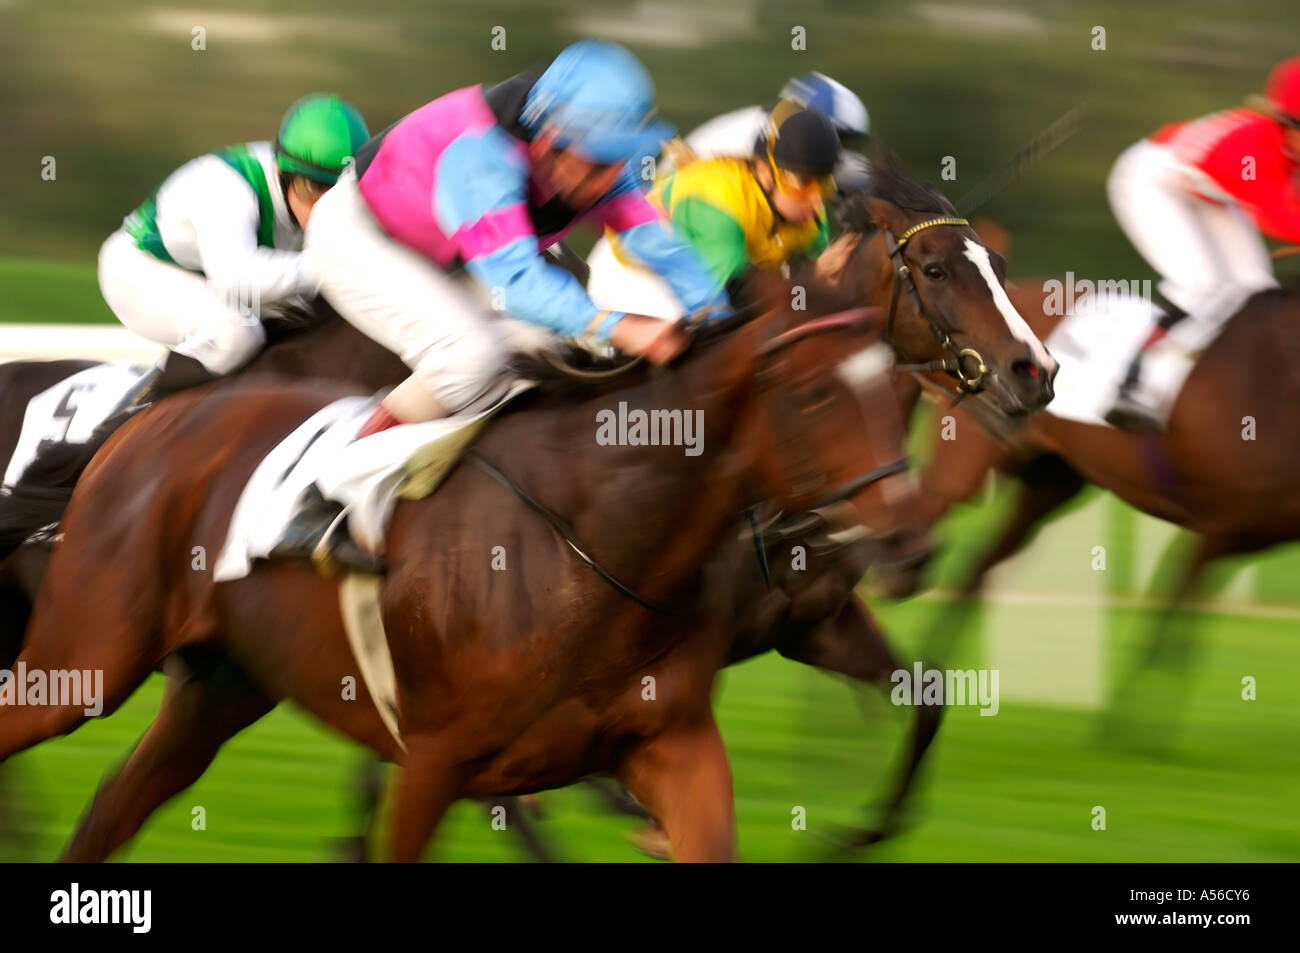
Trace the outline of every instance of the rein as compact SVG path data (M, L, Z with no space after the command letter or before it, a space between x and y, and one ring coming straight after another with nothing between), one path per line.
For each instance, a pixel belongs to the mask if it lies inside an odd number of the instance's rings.
M679 617L689 615L693 610L674 607L643 596L606 569L591 555L565 519L537 500L502 470L473 449L463 455L545 520L581 561L621 595L656 613ZM845 330L862 330L879 316L879 308L859 308L822 318L785 332L765 342L755 354L766 365L769 358L814 335ZM821 497L809 510L827 511L874 483L908 469L908 459L904 457L862 473ZM770 573L759 527L751 507L747 512L754 528L757 553L765 581L770 587ZM758 372L757 378L768 376L773 372L764 365Z
M943 372L957 379L960 393L953 402L954 406L963 399L982 390L989 368L981 354L973 348L959 348L952 340L950 331L938 323L924 306L910 269L904 258L903 251L910 239L921 230L940 225L969 226L968 219L953 217L938 217L914 225L896 239L888 228L883 228L889 257L895 260L895 275L886 325L885 340L892 343L894 321L903 286L907 287L919 315L923 317L950 358L896 366L900 371ZM975 362L977 369L973 376L966 375L964 361L969 358Z
M588 554L576 536L575 532L563 518L535 499L506 474L476 451L471 449L464 456L499 483L508 489L526 505L541 516L561 537L579 559L619 593L644 607L661 614L680 616L690 614L687 610L677 609L644 597L622 582Z

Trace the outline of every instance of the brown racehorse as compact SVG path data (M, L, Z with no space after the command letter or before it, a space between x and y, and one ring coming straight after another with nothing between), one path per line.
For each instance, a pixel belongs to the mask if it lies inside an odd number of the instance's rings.
M893 343L907 361L943 361L947 356L940 338L950 329L954 340L979 349L994 369L991 380L1002 404L1014 412L1039 405L1050 395L1051 370L1035 367L1031 350L1011 337L1003 315L998 312L983 279L963 253L969 230L952 226L919 231L906 255L890 257L888 244L918 224L952 212L939 194L916 185L900 173L879 175L876 198L868 205L870 216L860 227L869 234L852 248L852 280L857 294L872 296L882 304L890 300L893 282L905 260L924 253L927 266L942 266L952 278L944 288L931 281L923 295L910 291L897 302L897 332ZM775 560L777 588L789 595L755 607L752 618L742 618L738 631L744 647L737 649L736 658L776 648L786 656L886 686L889 672L898 667L873 621L849 595L859 573L845 574L852 561L839 562L828 557L797 578L779 575L783 560ZM937 724L938 711L920 708L911 750L888 816L894 816ZM280 363L276 369L309 370L316 364L316 355L303 346L293 353L311 356L294 366ZM399 379L400 367L388 381ZM829 614L833 621L819 625Z
M1016 416L1040 408L1051 399L1055 362L1040 363L1033 347L1013 333L969 247L980 239L968 226L949 222L957 215L941 193L912 181L896 163L877 165L871 195L850 211L847 234L826 253L838 263L833 277L844 300L886 308L893 319L890 343L903 362L944 366L949 378L957 374L946 339L979 354L987 370L974 388L990 391L998 412ZM738 543L731 559L749 596L741 601L747 609L737 617L730 662L775 650L784 656L889 691L891 674L901 666L866 607L852 592L871 557L885 565L888 589L903 592L910 589L928 551L909 533L911 549L877 538L871 546L827 539L817 521L800 517L792 526L769 534L771 578L766 582L751 556L751 542ZM881 815L870 829L844 832L841 841L847 847L873 843L897 829L903 806L942 715L940 708L917 706L908 746ZM805 571L793 571L790 553L796 544L816 554ZM984 249L998 277L1006 271L1000 254ZM899 250L899 236L914 236L904 253ZM969 384L975 368L962 367Z
M1300 401L1300 291L1280 288L1253 296L1200 358L1181 391L1163 434L1135 433L1038 414L1013 431L994 424L1004 439L995 438L976 421L985 415L977 407L954 409L956 440L937 439L921 483L927 522L938 521L954 503L971 498L994 468L1018 477L1014 510L994 542L973 567L962 586L964 596L977 594L988 571L1020 548L1046 519L1075 497L1089 481L1107 489L1143 511L1197 533L1196 545L1182 572L1147 653L1147 663L1172 661L1185 647L1172 622L1193 597L1208 565L1222 557L1251 553L1300 537L1300 416L1293 411ZM1025 280L1008 291L1040 336L1047 337L1062 317L1045 313L1048 294L1044 280ZM1255 421L1255 440L1243 439L1248 417Z
M792 512L849 499L876 533L891 534L902 516L889 488L912 485L900 466L903 432L885 374L835 373L846 358L879 341L880 331L839 319L792 326L787 312L774 312L698 346L668 374L636 373L628 382L575 396L537 392L502 414L433 498L398 504L389 533L384 615L396 669L404 749L389 735L363 691L360 704L342 699L341 681L355 673L337 609L337 586L301 565L264 563L239 582L215 586L207 573L190 570L194 545L219 552L234 503L256 464L279 438L344 389L320 384L232 383L209 394L180 395L144 411L115 435L82 479L64 520L65 540L52 559L21 657L29 670L102 668L105 711L114 710L164 657L179 649L228 655L249 676L173 680L158 719L121 771L101 789L69 850L69 859L102 859L127 840L158 805L197 778L224 741L286 697L402 767L391 848L394 859L417 860L446 808L457 798L523 792L566 784L592 771L611 770L662 820L681 859L728 859L734 853L734 811L727 760L709 705L713 676L730 654L735 587L700 572L732 531L738 509L770 497ZM676 407L703 413L706 451L693 457L676 447L605 447L595 443L597 413L624 400L631 408ZM49 706L0 710L0 757L83 723L81 708ZM489 571L492 547L503 545L514 571ZM572 557L569 546L582 547L609 574L604 577Z

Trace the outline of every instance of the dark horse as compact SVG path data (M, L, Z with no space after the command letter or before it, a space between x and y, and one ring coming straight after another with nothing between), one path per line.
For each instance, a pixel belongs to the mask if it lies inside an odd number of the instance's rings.
M971 498L994 468L1017 477L1014 509L993 542L971 568L960 586L963 597L977 596L989 571L1023 546L1046 520L1077 496L1089 482L1101 486L1146 513L1182 526L1196 534L1196 545L1175 580L1171 598L1148 645L1142 665L1180 666L1190 646L1186 629L1176 624L1196 595L1206 570L1216 559L1255 552L1300 538L1300 502L1294 490L1300 482L1300 416L1293 411L1300 401L1300 291L1280 288L1253 296L1203 354L1181 390L1163 434L1131 432L1038 414L1013 431L988 419L977 402L954 411L956 440L935 439L932 458L921 479L925 521L932 525L956 503ZM1048 282L1031 278L1008 290L1039 335L1047 336L1063 318L1047 312ZM965 599L955 604L954 612L964 613ZM950 618L943 628L958 631ZM1246 439L1251 420L1254 438Z
M893 534L902 516L888 487L909 483L888 374L835 371L879 342L881 320L822 319L796 325L780 309L698 344L670 373L635 372L624 381L575 396L538 390L503 412L433 498L398 503L388 536L383 611L396 672L403 746L390 735L364 691L357 704L341 697L340 681L356 672L337 607L337 585L299 564L263 562L244 580L220 585L190 567L193 545L219 551L236 500L255 466L280 437L347 389L324 384L250 381L160 402L124 425L86 471L64 518L65 541L54 552L21 655L29 671L93 667L104 672L104 711L115 710L168 653L211 651L232 659L245 676L172 682L158 718L120 772L103 786L67 851L70 860L102 859L128 840L158 805L198 778L224 741L287 698L401 767L390 856L417 860L447 807L456 799L525 792L564 785L592 772L611 771L662 821L681 860L722 860L734 854L734 814L729 767L709 703L714 674L730 658L736 591L730 580L701 572L733 530L739 510L771 498L792 512L847 501L875 533ZM693 457L678 447L600 447L595 439L598 412L625 401L630 408L675 408L700 414L705 424L705 452ZM85 722L82 709L71 705L0 709L0 759ZM505 547L512 571L488 571L495 546ZM600 575L569 554L579 544L604 568Z

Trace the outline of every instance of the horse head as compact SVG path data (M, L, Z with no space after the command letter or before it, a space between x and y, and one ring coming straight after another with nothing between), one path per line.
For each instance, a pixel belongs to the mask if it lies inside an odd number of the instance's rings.
M850 234L840 241L851 246L843 277L855 283L864 302L887 308L885 337L904 360L956 379L959 393L987 392L1005 415L1014 416L1041 409L1051 401L1058 365L1010 301L1005 288L1006 262L985 244L938 190L914 182L897 167L888 163L876 172L870 192L847 212Z

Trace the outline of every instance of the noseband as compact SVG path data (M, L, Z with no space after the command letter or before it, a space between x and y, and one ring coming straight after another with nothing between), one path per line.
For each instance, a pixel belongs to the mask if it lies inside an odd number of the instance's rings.
M970 226L965 218L940 217L925 221L911 227L896 239L888 228L883 228L889 257L894 261L895 275L886 325L885 340L891 343L894 321L902 289L905 285L910 293L918 313L924 318L944 349L952 357L943 360L897 366L901 370L942 371L957 379L962 396L977 393L983 389L985 379L990 369L980 353L972 348L960 348L951 340L951 331L939 324L926 309L921 299L910 268L905 261L903 251L910 239L919 232L927 228L941 225ZM963 364L968 359L973 360L977 369L974 375L968 375Z

